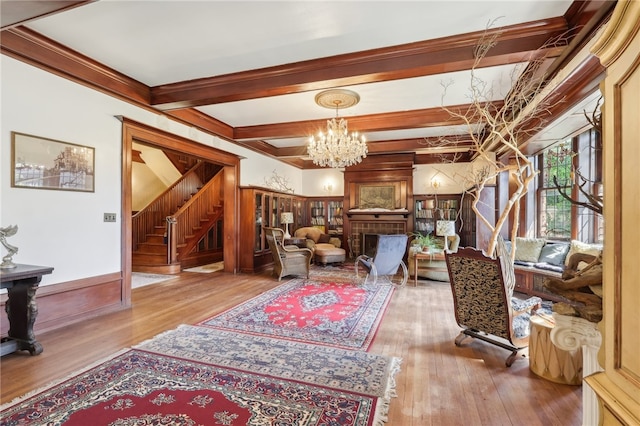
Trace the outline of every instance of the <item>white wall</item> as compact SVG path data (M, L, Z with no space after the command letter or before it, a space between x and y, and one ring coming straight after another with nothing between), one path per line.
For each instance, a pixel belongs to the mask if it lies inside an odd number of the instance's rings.
M55 267L53 274L44 276L41 285L45 285L96 276L120 271L121 179L121 123L115 116L120 115L244 157L241 163L241 185L264 185L263 181L276 169L280 175L289 177L296 186L296 194L301 192L301 171L233 144L175 122L169 121L150 111L142 109L5 56L1 54L0 118L0 226L19 225L18 233L9 239L9 243L19 248L13 262ZM17 188L11 188L11 131L34 135L95 148L95 193ZM116 223L103 223L104 212L114 212L118 214ZM3 246L0 255L7 254Z
M121 179L121 122L114 116L123 116L243 157L240 168L240 184L262 186L275 173L287 180L296 194L307 196L338 196L343 194L343 171L333 169L301 170L166 118L5 56L1 54L0 109L0 226L19 225L18 233L9 239L9 243L20 248L13 260L18 263L51 266L55 267L54 274L43 277L42 285L68 281L120 271ZM95 147L95 193L17 188L11 188L11 131ZM462 191L460 176L467 170L465 165L442 164L417 167L414 176L414 193L421 194L434 192L427 186L434 176L443 177L439 193L458 193ZM116 223L103 223L104 212L114 212L118 215Z

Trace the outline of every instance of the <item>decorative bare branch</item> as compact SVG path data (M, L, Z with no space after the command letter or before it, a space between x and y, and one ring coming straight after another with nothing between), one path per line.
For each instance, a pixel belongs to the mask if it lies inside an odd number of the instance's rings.
M600 96L594 107L593 111L589 114L585 111L582 112L587 120L599 134L602 134L602 118L600 109L603 98L604 97Z
M589 188L593 182L584 177L577 169L575 174L581 182L578 185L578 189L588 201L584 201L574 200L559 184L555 175L552 179L555 188L562 197L568 200L571 204L584 207L598 214L602 215L603 211L603 197L597 194L593 194L587 189L585 189L585 185L589 184Z
M516 66L511 75L512 88L501 103L495 101L494 88L478 76L476 72L480 67L488 51L495 46L501 31L489 31L495 21L490 23L475 50L475 62L472 68L469 89L470 107L464 112L443 107L454 118L465 123L468 133L466 140L472 142L472 152L476 161L482 161L487 165L467 176L467 194L473 198L472 207L478 219L492 232L488 247L484 248L490 256L494 253L501 230L511 216L513 219L510 239L515 243L519 221L520 201L526 195L529 186L538 173L533 161L519 149L519 142L525 136L539 132L546 125L545 118L552 106L548 98L547 79L544 70L544 65L547 58L540 53L550 48L567 44L564 35L542 46L538 52L534 52L525 69ZM513 191L495 221L483 215L479 205L481 199L480 195L486 186L491 184L501 173L508 173L514 185ZM451 83L443 84L443 106L447 89ZM515 254L515 248L512 244L512 260Z
M294 194L294 189L289 186L289 182L287 178L281 176L273 169L272 175L268 178L264 178L265 185L270 188L283 192L290 193Z

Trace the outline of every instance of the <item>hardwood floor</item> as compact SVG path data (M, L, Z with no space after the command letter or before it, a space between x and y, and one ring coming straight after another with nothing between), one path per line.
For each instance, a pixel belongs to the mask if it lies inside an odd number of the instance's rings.
M370 352L402 358L402 368L396 377L397 397L392 399L389 412L388 426L471 425L581 425L581 387L556 384L543 379L530 372L527 358L519 358L510 369L503 365L509 352L483 342L466 339L464 347L456 347L453 342L459 330L455 322L449 284L420 280L417 287L409 286L396 291L389 306ZM96 362L110 354L143 341L183 323L192 324L211 316L280 284L267 273L259 275L217 273L207 274L184 272L174 279L133 290L133 309L102 316L37 336L45 350L40 356L30 357L26 351L1 358L1 402L4 403Z

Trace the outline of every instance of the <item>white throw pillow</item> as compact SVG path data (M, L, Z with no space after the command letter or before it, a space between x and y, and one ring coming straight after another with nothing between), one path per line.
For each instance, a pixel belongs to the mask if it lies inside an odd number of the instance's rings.
M528 238L516 237L516 243L515 256L514 260L526 262L538 262L539 257L542 249L545 243L545 240L540 238Z
M582 253L597 256L601 253L603 248L602 244L594 244L586 243L576 240L572 240L569 251L565 259L565 266L569 264L570 258L573 254ZM578 266L578 271L588 264L583 262Z

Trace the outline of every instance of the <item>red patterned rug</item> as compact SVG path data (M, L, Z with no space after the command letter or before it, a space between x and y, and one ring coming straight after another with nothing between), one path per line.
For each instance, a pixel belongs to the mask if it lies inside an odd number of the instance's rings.
M295 279L200 323L200 325L219 329L274 337L349 349L367 350L371 344L393 292L393 287L389 285L356 283L352 272L345 272L335 268L321 269L315 268L311 279Z
M365 426L379 425L386 420L389 399L393 394L393 375L399 370L399 360L366 353L271 339L264 337L233 333L192 326L182 326L140 345L139 349L131 349L56 385L2 408L0 424L7 425L194 425L323 425ZM272 374L260 374L266 367ZM307 362L315 363L315 368L307 367Z

